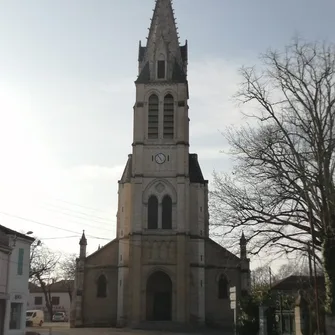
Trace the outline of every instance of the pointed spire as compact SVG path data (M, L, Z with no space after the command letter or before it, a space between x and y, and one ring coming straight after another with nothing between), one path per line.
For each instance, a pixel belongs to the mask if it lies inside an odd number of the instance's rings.
M179 63L181 63L181 57L179 41L174 13L172 6L171 0L157 0L153 15L151 22L151 26L149 30L149 34L147 44L148 57L150 57L149 50L153 54L163 50L165 47L169 56L173 56L177 61Z
M139 45L139 60L140 64L139 69L139 78L137 82L142 82L153 81L158 78L155 74L157 61L165 61L167 65L166 70L167 75L165 79L179 82L181 81L186 81L187 55L187 45L183 46L180 46L178 33L171 0L156 0L155 9L154 9L146 45L145 47Z
M242 233L240 240L240 244L246 244L247 242L246 238L245 237L243 230Z
M82 236L79 243L81 246L86 246L87 244L87 240L85 236L85 230L83 230Z

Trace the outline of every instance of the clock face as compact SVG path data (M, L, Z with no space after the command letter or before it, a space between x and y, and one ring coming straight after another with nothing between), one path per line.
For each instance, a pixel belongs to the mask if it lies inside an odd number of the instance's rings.
M155 157L156 163L161 164L163 164L166 160L166 156L162 153L157 153Z

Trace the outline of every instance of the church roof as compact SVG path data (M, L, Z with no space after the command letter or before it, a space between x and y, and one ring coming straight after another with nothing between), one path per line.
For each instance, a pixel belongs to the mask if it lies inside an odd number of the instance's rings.
M198 157L197 154L189 154L189 174L190 182L193 183L208 183L208 180L205 180L202 173L200 165L198 161Z
M184 83L187 81L186 77L187 53L187 42L184 46L180 46L178 34L172 6L171 0L156 0L156 4L154 10L146 46L142 46L140 41L139 48L138 60L140 63L140 73L135 83L147 83L155 77L151 75L153 70L150 64L154 64L160 49L163 45L163 50L165 50L168 58L167 61L172 65L172 74L169 78L169 81L180 83Z
M120 180L119 183L129 183L131 181L132 173L132 155L130 154L129 153L128 158L124 171Z

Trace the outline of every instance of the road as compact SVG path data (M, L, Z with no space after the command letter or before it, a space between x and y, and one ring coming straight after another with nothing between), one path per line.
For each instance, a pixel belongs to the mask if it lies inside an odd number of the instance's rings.
M46 323L41 327L27 328L27 331L33 331L41 335L149 335L167 335L167 334L171 335L171 333L161 331L137 330L122 328L69 328L69 323ZM198 335L210 334L215 335L211 332L204 332L200 331ZM173 333L173 335L185 335L185 333ZM220 335L226 335L223 333L220 333ZM232 335L230 334L225 334L228 335Z

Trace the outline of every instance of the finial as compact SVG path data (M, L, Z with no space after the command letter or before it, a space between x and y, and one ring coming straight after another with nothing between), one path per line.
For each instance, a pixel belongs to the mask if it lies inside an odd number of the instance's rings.
M87 240L85 234L85 230L83 230L82 236L79 243L81 246L86 246L87 244Z

